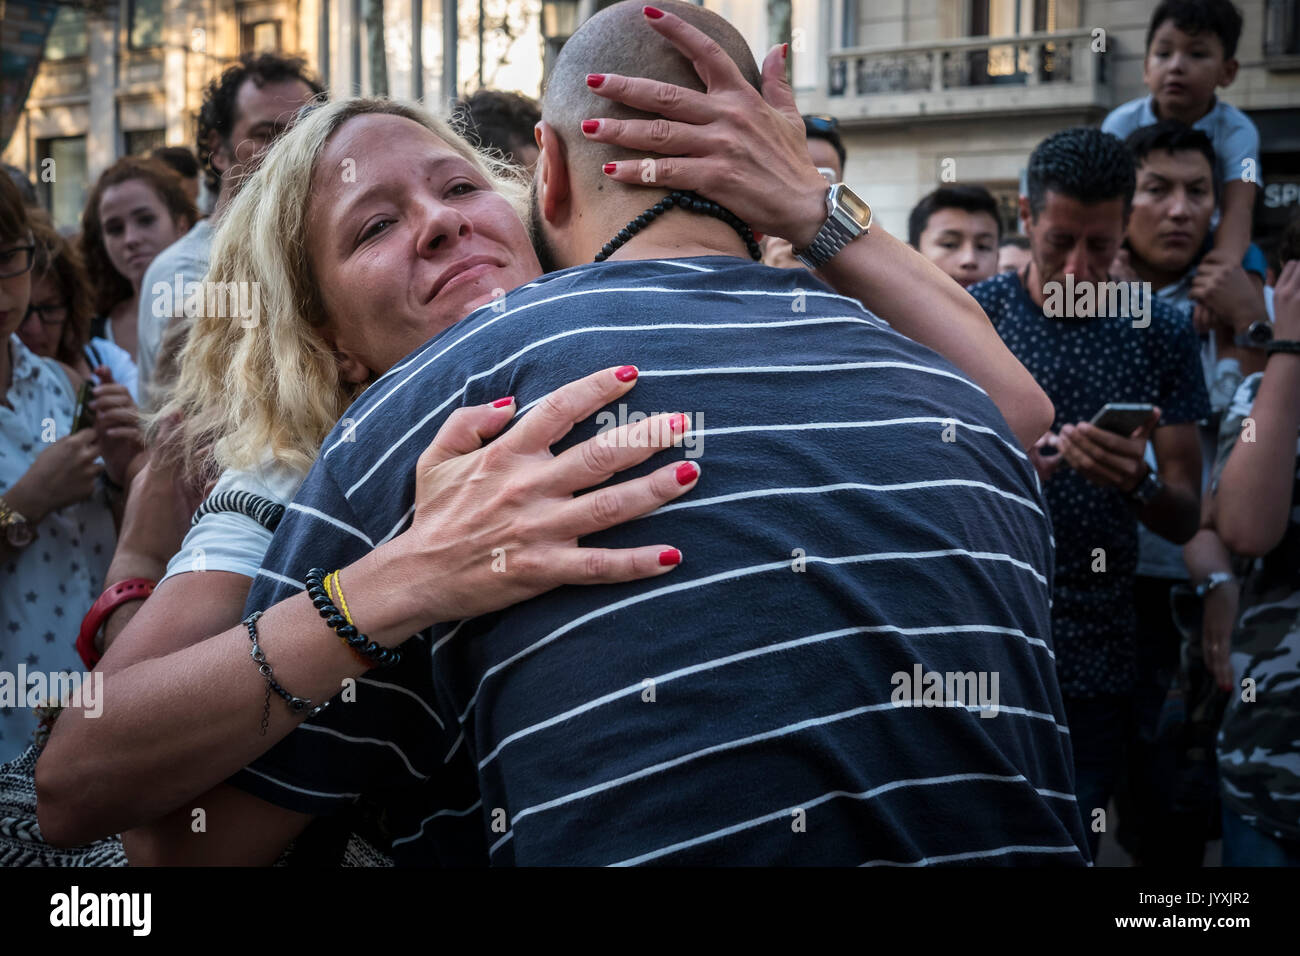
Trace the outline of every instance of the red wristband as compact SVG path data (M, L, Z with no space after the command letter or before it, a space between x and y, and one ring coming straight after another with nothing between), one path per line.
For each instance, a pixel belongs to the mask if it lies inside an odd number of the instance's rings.
M141 578L134 578L116 583L104 591L96 600L82 622L76 645L77 652L88 669L93 669L102 656L95 648L95 639L104 622L115 609L127 602L146 599L155 588L156 582Z

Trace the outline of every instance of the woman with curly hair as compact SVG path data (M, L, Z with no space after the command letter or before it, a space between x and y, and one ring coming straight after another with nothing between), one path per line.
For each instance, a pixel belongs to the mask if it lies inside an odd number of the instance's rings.
M198 219L198 212L186 194L179 175L156 160L125 156L107 169L99 178L91 192L82 217L81 248L94 297L95 318L92 322L92 336L102 337L126 350L135 361L138 345L137 322L140 289L146 270L157 254L183 236Z

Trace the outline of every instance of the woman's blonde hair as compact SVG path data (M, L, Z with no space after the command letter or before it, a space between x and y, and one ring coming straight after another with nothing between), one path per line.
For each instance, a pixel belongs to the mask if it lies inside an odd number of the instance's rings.
M376 98L353 98L311 108L270 148L259 168L247 178L225 212L213 237L208 283L257 282L261 317L250 329L240 318L196 317L179 358L179 371L171 396L151 421L151 438L156 437L162 423L179 413L182 422L176 445L191 476L208 481L226 468L254 469L271 456L277 464L305 473L312 465L327 434L364 387L342 380L335 357L317 331L328 320L307 252L307 220L314 169L329 139L347 120L370 113L405 117L428 129L471 163L528 223L527 192L504 163L479 153L444 120L416 104Z

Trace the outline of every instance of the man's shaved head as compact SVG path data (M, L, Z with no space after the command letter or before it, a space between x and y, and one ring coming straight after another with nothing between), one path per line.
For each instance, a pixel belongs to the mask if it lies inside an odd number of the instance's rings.
M590 141L581 133L580 124L586 118L648 119L654 116L597 96L585 84L588 73L609 73L654 79L703 92L704 86L690 61L646 23L641 0L625 0L593 15L566 43L556 61L542 101L542 119L556 130L567 151L569 171L578 189L628 188L607 179L601 171L604 163L653 155ZM715 41L738 65L743 75L756 89L761 89L760 72L748 45L739 32L723 18L703 8L677 0L662 0L657 6L682 18Z

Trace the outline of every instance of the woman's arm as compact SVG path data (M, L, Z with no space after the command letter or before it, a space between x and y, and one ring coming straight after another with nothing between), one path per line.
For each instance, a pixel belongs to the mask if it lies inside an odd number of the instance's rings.
M826 218L826 184L808 156L803 123L786 76L786 58L782 47L773 48L764 62L762 96L745 80L733 61L712 40L677 16L669 13L644 23L671 41L695 66L708 90L702 93L660 82L607 74L594 93L673 121L602 119L589 139L673 157L657 161L652 187L695 190L726 207L759 231L787 238L798 249L810 244ZM945 356L988 393L1023 446L1028 449L1052 424L1053 404L1016 357L1008 350L976 301L935 265L876 225L833 257L820 274L836 290L859 301L901 333ZM616 162L610 178L629 184L644 183L640 162Z
M577 539L649 512L693 488L699 473L678 476L676 462L641 478L573 497L676 443L684 433L681 416L665 415L600 434L554 457L548 451L570 428L633 387L608 369L559 389L532 409L508 434L480 449L511 420L515 406L461 408L444 424L417 467L415 517L409 530L343 569L350 606L361 629L383 646L396 646L436 622L456 620L497 610L561 585L638 580L671 571L673 564L661 564L662 545L609 551L576 547ZM293 730L302 718L273 698L265 737L259 731L268 687L249 658L250 638L240 619L248 578L209 570L185 574L159 588L106 657L102 713L95 718L74 707L62 714L37 765L38 816L43 834L54 845L73 845L147 824L226 780ZM258 623L277 682L318 703L339 693L343 679L365 674L366 666L326 628L303 593L269 608ZM482 557L503 546L512 557L510 574L495 573Z

